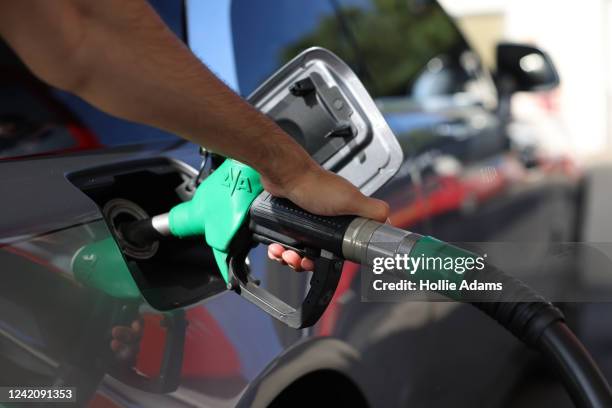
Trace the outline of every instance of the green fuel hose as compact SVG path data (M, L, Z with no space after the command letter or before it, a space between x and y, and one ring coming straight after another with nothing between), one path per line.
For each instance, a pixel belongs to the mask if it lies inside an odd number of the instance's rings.
M471 292L468 299L459 292L447 292L440 293L455 300L471 304L492 318L527 345L540 351L559 374L565 387L576 406L582 408L597 408L612 407L612 391L606 379L586 349L565 323L563 313L521 281L504 273L491 265L487 265L481 270L473 269L462 276L443 270L434 271L430 270L417 272L408 276L411 279L419 278L423 279L425 275L430 279L476 280L501 283L506 290ZM343 248L348 259L371 266L373 257L407 253L412 257L425 254L442 258L469 257L477 257L473 253L429 237L425 237L370 220L356 219L349 226L344 242ZM396 249L389 248L389 242L397 242Z

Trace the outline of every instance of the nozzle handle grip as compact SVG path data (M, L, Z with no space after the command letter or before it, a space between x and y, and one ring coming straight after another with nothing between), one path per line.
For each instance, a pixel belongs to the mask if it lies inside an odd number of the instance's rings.
M342 245L345 233L349 225L356 217L350 216L325 217L316 215L304 210L287 200L275 197L264 191L253 201L249 211L250 219L247 231L251 238L267 244L276 242L306 253L315 263L313 274L306 294L299 307L295 308L287 304L275 295L260 287L250 278L243 260L251 247L246 240L234 239L229 264L231 273L239 287L238 293L243 297L259 307L275 318L294 328L304 328L314 325L326 309L334 294L340 278L343 264Z
M319 216L302 209L286 199L275 197L264 191L254 201L250 209L250 230L255 234L286 245L297 248L322 249L330 252L337 256L342 258L342 241L349 225L357 216Z

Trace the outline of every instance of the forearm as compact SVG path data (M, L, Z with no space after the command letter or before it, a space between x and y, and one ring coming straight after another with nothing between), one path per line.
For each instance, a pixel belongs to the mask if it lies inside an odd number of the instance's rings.
M269 177L277 177L284 172L276 167L281 166L287 156L307 156L303 150L271 121L258 112L215 77L163 23L146 3L138 1L143 10L134 10L134 18L140 18L143 22L134 24L127 20L122 23L109 22L99 29L105 31L92 37L92 42L110 39L115 45L110 47L105 44L91 44L91 49L106 49L105 56L98 52L91 53L90 76L76 91L80 96L111 114L164 129L182 136L215 152L235 158L252 166Z
M71 1L64 3L63 12L56 12L44 4L58 3L34 0L32 6L50 9L36 11L44 14L43 22L47 22L47 32L43 23L34 31L19 35L19 29L12 29L4 36L34 73L54 85L75 93L102 110L119 117L161 128L180 135L215 152L232 157L249 164L275 183L285 183L279 179L296 173L295 167L288 169L286 163L305 169L313 165L306 152L271 121L259 113L222 83L195 57L165 25L144 0L107 0L103 2ZM55 30L62 26L60 44L44 44L58 37Z

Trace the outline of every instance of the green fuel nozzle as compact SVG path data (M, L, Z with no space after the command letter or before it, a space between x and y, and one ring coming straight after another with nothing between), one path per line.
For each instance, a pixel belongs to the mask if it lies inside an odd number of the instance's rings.
M284 198L273 197L262 189L259 173L249 166L231 159L227 159L199 185L192 199L176 206L168 213L137 222L122 230L124 236L136 240L156 239L163 234L180 238L196 236L203 236L207 245L213 249L217 265L228 287L291 327L304 327L314 324L326 308L334 293L341 274L343 262L347 260L366 266L372 266L375 259L391 257L401 254L411 257L464 258L477 258L475 254L450 244L375 221L354 216L320 216L307 212ZM541 308L544 300L520 282L490 267L461 275L441 267L421 269L399 276L405 279L435 281L442 280L454 282L458 288L463 280L476 280L500 282L513 290L500 293L478 293L473 303L502 323L511 325L514 332L523 339L530 339L535 336L524 324L519 324L515 318L517 313L529 317L546 309L550 319L560 319L560 313L549 304ZM310 282L310 288L300 308L295 309L263 289L252 279L245 261L250 250L259 243L279 243L313 259L315 263L314 275ZM441 294L454 300L472 302L459 290L440 290ZM509 300L504 298L506 293L511 293L516 307L492 308L489 304Z
M475 257L472 253L448 244L382 223L354 216L325 217L309 213L285 199L274 197L262 189L259 173L249 166L231 159L227 159L199 185L192 199L176 206L167 213L122 227L123 238L144 244L148 240L156 240L161 236L189 237L201 235L213 251L217 265L227 286L278 319L293 327L304 327L314 324L326 308L334 293L340 277L344 259L366 266L372 265L375 258L405 254L412 256ZM310 288L300 308L295 309L263 289L251 277L245 261L248 253L258 243L279 243L313 259L315 263L314 276L310 283ZM408 278L433 280L444 279L460 282L464 277L441 268L437 270L417 271ZM456 300L464 300L459 292L442 293Z
M230 278L228 268L228 255L231 242L247 217L252 203L263 190L259 174L249 166L228 158L210 175L200 184L191 200L180 204L171 209L168 219L169 231L172 235L181 238L193 236L204 236L206 242L212 249L223 279L229 284Z

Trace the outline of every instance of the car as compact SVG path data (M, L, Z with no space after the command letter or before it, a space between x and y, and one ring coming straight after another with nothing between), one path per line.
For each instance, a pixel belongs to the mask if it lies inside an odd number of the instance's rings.
M327 311L313 328L292 330L224 288L210 252L202 240L162 241L153 257L132 251L119 241L117 224L140 214L156 215L191 197L202 159L196 146L165 132L112 118L75 97L37 81L5 45L0 52L3 76L0 89L0 186L2 192L0 226L0 384L7 386L76 386L77 405L94 407L299 406L305 404L389 407L400 406L512 406L541 364L537 357L495 323L468 306L450 302L370 301L361 298L362 280L358 266L346 262L339 285ZM405 158L400 170L375 196L390 202L393 225L452 242L538 242L526 256L544 258L549 244L578 240L581 176L565 167L526 158L506 131L513 118L506 108L514 91L536 91L559 84L551 61L538 48L502 43L498 48L499 67L494 76L482 63L454 23L437 2L430 0L223 0L212 2L155 0L151 2L168 24L218 76L245 98L281 66L309 46L327 47L350 65L367 88L399 140ZM308 278L268 260L261 246L250 253L251 268L265 287L295 305L303 297ZM125 356L110 350L112 329L138 320L144 327L141 337ZM538 77L517 69L517 60L527 55L539 57L548 71ZM109 275L90 276L94 264L102 262L91 249L105 252ZM557 406L569 401L561 392ZM124 283L131 296L120 295ZM535 276L540 271L528 270L525 276Z

